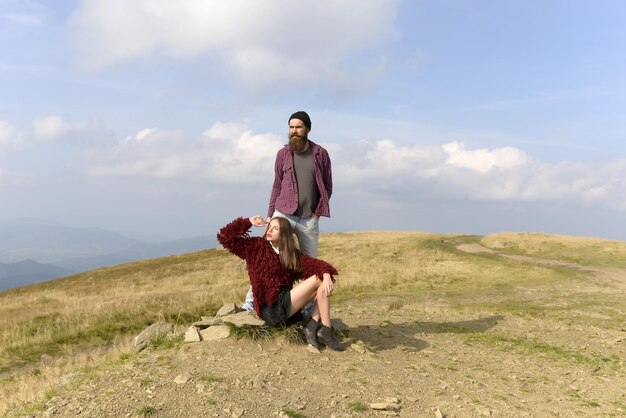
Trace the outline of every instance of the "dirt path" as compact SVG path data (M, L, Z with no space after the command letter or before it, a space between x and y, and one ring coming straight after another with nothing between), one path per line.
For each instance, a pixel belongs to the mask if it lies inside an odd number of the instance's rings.
M576 263L559 260L553 260L536 257L513 254L488 248L476 243L467 243L454 246L459 250L468 253L476 254L483 253L495 255L502 257L532 264L541 265L551 267L559 267L576 270L593 274L603 281L608 280L622 290L626 291L626 271L620 269L591 266L584 266Z
M175 349L147 351L93 373L79 373L65 378L65 383L35 416L129 417L134 416L179 417L392 417L467 417L626 416L626 329L605 328L573 318L516 315L486 310L480 312L459 308L464 303L427 294L410 297L390 297L373 301L345 303L336 306L334 314L349 326L349 336L343 341L354 344L348 351L311 353L305 345L290 344L275 340L260 343L233 339L187 344ZM609 283L623 283L624 272L584 267L570 263L524 257L464 244L458 249L468 252L487 252L521 261L577 269L590 273ZM612 292L622 292L624 287L611 287ZM386 406L386 410L375 410L372 405ZM538 288L530 295L543 293L545 289Z

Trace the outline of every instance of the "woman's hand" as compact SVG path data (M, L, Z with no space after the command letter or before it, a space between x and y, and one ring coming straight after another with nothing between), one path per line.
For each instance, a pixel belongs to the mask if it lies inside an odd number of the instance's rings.
M255 216L249 218L250 221L253 226L261 227L265 225L267 223L265 219L259 215L255 215Z
M327 273L326 272L323 276L323 281L322 285L324 294L330 297L332 295L334 288L334 284L332 280L331 275Z

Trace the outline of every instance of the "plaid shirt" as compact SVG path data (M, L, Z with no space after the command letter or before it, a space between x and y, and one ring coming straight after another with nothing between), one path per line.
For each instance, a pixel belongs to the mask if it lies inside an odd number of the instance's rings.
M292 150L287 143L283 148L278 151L275 163L275 176L267 215L271 217L276 210L288 215L294 214L298 207L298 187L295 174ZM320 216L330 217L329 199L332 193L332 174L330 158L327 151L322 147L309 140L309 145L311 149L314 161L316 182L320 193L320 198L314 213Z

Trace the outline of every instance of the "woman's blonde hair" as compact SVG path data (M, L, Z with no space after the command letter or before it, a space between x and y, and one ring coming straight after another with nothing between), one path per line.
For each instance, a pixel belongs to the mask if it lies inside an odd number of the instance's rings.
M301 272L300 259L300 251L297 244L295 235L290 223L287 219L280 217L274 217L267 226L265 233L266 234L269 229L271 221L277 220L279 228L280 234L278 245L280 261L284 268L297 272Z

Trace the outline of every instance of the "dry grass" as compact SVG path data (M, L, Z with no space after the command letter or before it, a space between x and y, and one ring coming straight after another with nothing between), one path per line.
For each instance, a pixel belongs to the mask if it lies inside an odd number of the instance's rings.
M223 250L209 250L189 254L142 261L101 269L54 281L0 292L0 399L0 414L17 404L38 399L64 376L87 367L97 367L127 354L130 338L151 323L160 319L186 326L203 315L212 315L222 303L242 300L248 287L247 275L242 261ZM555 283L572 277L573 273L557 269L526 264L491 256L468 255L443 242L452 236L403 232L326 233L320 241L320 257L334 264L340 272L334 302L383 297L402 298L427 297L432 293L450 295L450 301L479 301L478 295L506 294L519 285ZM500 234L484 238L483 245L491 245L498 240L506 243L506 248L530 253L541 250L540 241L551 248L550 253L562 257L577 251L592 261L600 256L588 254L600 248L626 259L626 244L603 241L592 243L544 236L531 238L518 234Z
M10 290L0 293L0 396L3 400L0 410L7 405L31 399L51 382L85 364L97 364L117 354L115 340L121 338L128 339L153 322L161 320L182 324L187 324L198 319L201 315L211 314L226 301L238 300L245 294L247 277L243 266L222 250L211 250L196 253L131 263L80 274L72 277Z
M23 405L40 399L43 393L44 400L54 392L54 388L61 382L70 385L78 383L90 373L102 365L118 361L131 351L131 339L128 335L115 339L110 345L93 349L88 351L55 357L43 356L40 361L25 368L19 373L14 373L9 377L5 377L0 380L0 414L19 405ZM36 410L42 405L36 402L29 407Z
M494 257L475 257L460 252L442 241L450 236L416 233L395 232L363 233L339 233L325 235L320 254L321 259L327 257L339 270L337 300L349 298L374 296L382 293L400 295L427 290L464 291L477 290L495 286L506 286L539 280L546 282L563 279L567 274L554 269L525 264Z
M591 238L551 235L536 233L498 233L481 238L480 243L485 246L497 250L504 250L518 254L570 261L585 265L626 268L626 242L620 241L613 241Z

